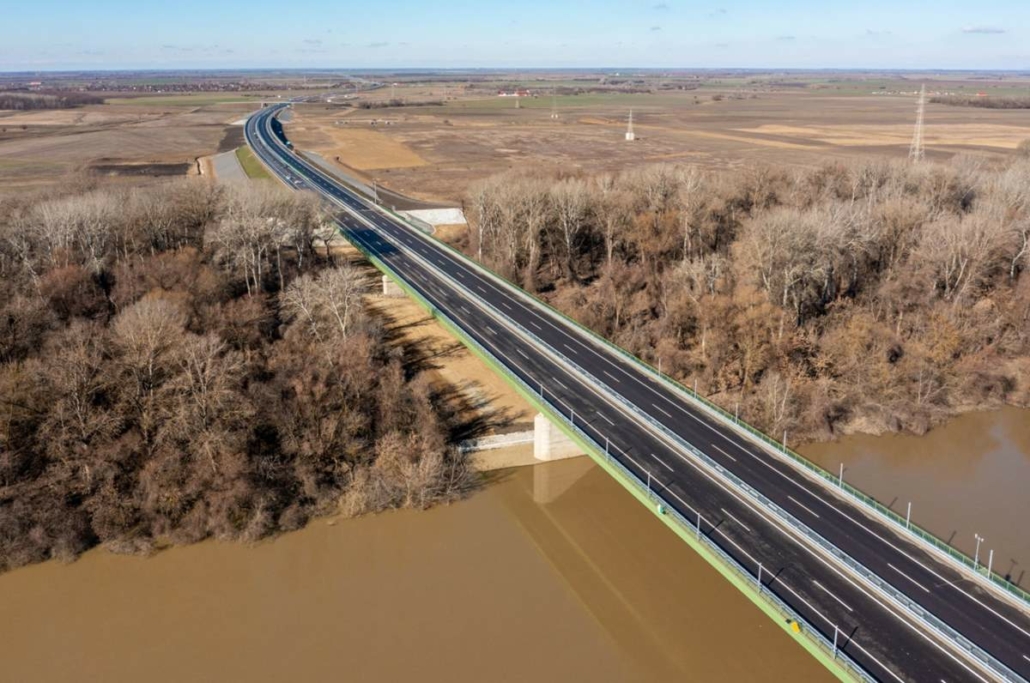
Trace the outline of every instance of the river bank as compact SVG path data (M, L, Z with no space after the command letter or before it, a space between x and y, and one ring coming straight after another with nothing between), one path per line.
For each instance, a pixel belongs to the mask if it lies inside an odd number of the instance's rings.
M583 458L506 472L470 500L424 512L400 511L350 520L315 520L304 529L255 545L209 542L169 549L147 559L92 550L70 565L50 562L0 574L0 652L7 681L207 681L350 680L373 681L594 681L612 683L663 680L767 680L771 669L793 680L830 680L826 671L596 466Z

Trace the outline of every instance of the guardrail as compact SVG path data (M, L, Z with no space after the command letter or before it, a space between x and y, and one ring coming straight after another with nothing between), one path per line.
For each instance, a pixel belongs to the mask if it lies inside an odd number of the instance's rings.
M735 488L769 512L784 525L832 557L888 600L903 610L929 631L952 643L1004 680L1022 680L1003 663L969 640L955 629L816 532L736 475L622 396L613 388L596 377L559 351L545 344L531 332L483 299L480 305L490 308L506 325L515 330L523 338L546 347L547 352L581 377L604 385L623 409L636 415L639 422L646 423L650 428L703 463L710 471L714 471ZM463 284L454 281L453 287L464 291L470 299L477 299ZM435 272L435 268L418 255L412 253L412 258L424 263L426 267ZM571 412L569 417L561 416L575 428L576 415ZM441 311L436 314L451 319ZM391 270L392 276L401 279Z
M787 458L789 462L814 475L834 489L889 521L892 525L970 572L976 577L1001 590L1030 610L1030 593L996 572L990 571L960 550L881 503L871 496L852 486L790 448L744 421L688 387L596 333L565 314L517 287L487 267L469 258L447 243L434 238L434 243L450 251L489 277L497 284L540 307L578 329L591 341L602 345L624 357L651 375L659 379L671 389L693 402L721 423L761 442ZM411 223L403 216L385 207L378 207L402 222Z
M777 519L839 561L896 605L902 608L929 630L954 643L991 670L1008 680L1019 680L1006 666L974 644L934 615L930 613L868 569L792 516L731 472L725 469L701 451L608 387L610 392L622 406L702 462L762 506L773 513ZM436 316L444 318L459 332L462 328L445 313L439 310L409 287L401 276L361 245L355 244L369 259L411 293ZM548 347L551 354L583 376L596 380L594 376L556 350ZM522 387L526 384L476 342L461 332L462 337L489 355L504 374L514 378ZM507 317L484 300L483 305L488 306L526 338L536 339L535 335ZM589 441L596 450L600 446L575 425L575 416L566 419L563 414L560 419ZM601 339L604 343L649 369L653 369L626 352ZM767 443L778 445L759 431L750 428L756 436L760 435ZM452 283L455 287L465 290L471 298L477 299L459 283ZM491 272L494 278L502 281L506 286L514 287ZM802 458L815 471L821 470ZM705 405L721 410L704 400ZM634 480L639 482L639 478L630 473ZM434 267L427 263L428 268L435 271ZM421 257L413 255L417 260L422 261ZM663 375L659 375L667 381L671 381Z
M653 498L656 503L665 503L659 514L670 515L686 534L693 535L722 561L726 568L742 578L749 586L753 584L752 592L774 609L780 615L801 625L801 631L822 653L856 679L866 681L876 680L830 640L814 625L797 612L772 591L761 589L757 572L753 573L725 551L707 534L698 531L702 522L715 527L696 510L690 508L690 512L698 517L698 524L691 523L670 503L638 476L605 451L605 447L579 427L552 404L537 394L535 389L508 368L503 361L465 332L461 324L431 302L409 284L392 268L357 240L352 240L352 244L363 253L370 262L393 279L414 299L435 317L445 323L464 343L486 359L510 383L516 385L520 392L558 424L597 461L617 470L623 485L628 485L647 498Z

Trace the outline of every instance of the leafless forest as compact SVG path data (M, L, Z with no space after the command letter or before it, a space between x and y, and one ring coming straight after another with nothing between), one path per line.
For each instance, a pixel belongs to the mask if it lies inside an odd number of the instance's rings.
M53 557L69 558L98 543L130 553L210 537L252 539L303 525L311 516L341 509L348 515L400 506L423 507L461 495L474 481L463 459L449 446L453 415L422 377L410 370L361 303L367 284L353 265L328 263L321 246L333 230L314 200L282 190L240 188L227 190L197 181L143 190L70 190L60 198L0 201L0 570Z
M482 181L471 190L465 205L473 225L466 248L468 252L606 337L709 396L777 437L789 431L794 441L829 438L848 431L925 430L945 416L969 409L1030 400L1030 162L1017 156L1000 168L970 157L957 157L950 165L867 162L798 172L766 167L728 174L664 164L615 175L544 177L509 173Z
M990 109L1030 109L1030 97L987 97L965 96L937 96L929 99L931 103Z

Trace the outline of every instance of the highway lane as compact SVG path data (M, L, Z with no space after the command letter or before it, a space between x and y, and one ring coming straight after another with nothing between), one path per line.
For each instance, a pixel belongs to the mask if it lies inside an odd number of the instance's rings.
M581 386L574 396L567 397L571 408L600 386L646 410L664 428L697 447L844 550L909 595L923 592L937 601L916 595L916 603L933 602L940 617L977 641L1001 627L1003 634L992 639L1003 644L1010 642L1006 630L1022 633L1023 614L980 590L968 586L961 575L828 491L823 486L800 475L793 467L773 457L708 418L679 395L648 376L622 356L598 344L561 320L533 305L461 261L449 251L379 213L318 172L304 170L304 184L335 197L371 221L371 226L350 225L350 238L360 240L357 229L374 231L377 240L390 240L383 258L406 259L396 267L406 276L417 271L408 254L424 259L431 267L422 269L428 286L450 289L432 270L444 271L453 282L468 288L438 302L441 309L453 313L471 299L482 299L539 339L590 372L590 388L568 377L560 379L553 369L539 368L537 376L528 378L561 392L561 386ZM646 426L626 427L627 417L619 415L619 408L603 401L578 411L577 425L602 442L606 436L623 444L617 457L643 477L649 474L657 481L674 480L665 494L676 509L693 502L720 535L728 519L747 537L722 544L746 566L795 567L795 558L750 553L757 541L778 536L773 530L760 534L756 531L770 525L752 511L743 510L743 501L713 501L701 510L699 489L713 489L713 482L688 478L689 463L676 452L675 444L655 443ZM843 624L855 609L832 578L813 579L804 592L792 586L782 587L784 600L804 615L806 606L817 606L811 610ZM522 343L508 354L511 362L528 362L534 344ZM911 658L898 664L901 671L927 673L931 671ZM866 594L852 598L859 605L879 600L853 585L851 590ZM488 348L501 346L498 340L479 339ZM1014 641L1011 654L1022 654L1022 645ZM961 668L936 653L947 665L946 670ZM813 554L806 549L804 561L811 566ZM997 656L1005 647L984 648ZM871 622L863 617L862 625L869 632ZM820 616L812 616L812 623L819 627ZM252 137L258 127L247 126ZM848 644L859 644L857 634ZM282 171L294 177L297 171Z
M574 420L575 425L601 444L608 440L611 455L642 478L651 478L656 495L676 506L688 520L701 515L700 532L712 538L740 564L757 568L759 562L766 568L762 585L788 603L832 640L835 625L840 629L840 649L883 680L893 680L889 633L897 634L900 624L888 614L887 631L853 615L853 610L870 602L868 594L832 571L813 579L804 568L813 561L810 553L796 544L774 541L782 534L757 510L718 485L667 444L623 418L620 409L602 397L595 386L542 356L527 353L518 335L460 294L440 284L432 271L402 253L372 231L345 219L343 225L350 238L395 268L403 269L410 285L438 309L453 311L453 319L478 343L487 348L530 387L543 387L543 398ZM925 641L918 646L919 654L906 657L905 670L913 680L978 680L955 678L956 664Z

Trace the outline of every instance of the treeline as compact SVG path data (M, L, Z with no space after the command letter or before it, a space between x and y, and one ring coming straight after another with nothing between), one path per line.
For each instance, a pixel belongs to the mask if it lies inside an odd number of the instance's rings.
M124 551L145 551L160 544L193 542L207 537L253 539L302 526L312 516L338 510L351 514L402 506L423 507L461 495L473 481L464 458L449 446L454 426L449 407L422 377L406 369L399 350L386 343L383 328L361 305L367 282L351 264L328 262L324 248L334 229L315 200L280 189L220 188L194 181L143 191L95 191L39 201L7 199L0 212L0 570L53 557L72 557L99 542Z
M1030 161L1019 159L1002 169L964 157L951 165L880 163L834 165L807 172L757 166L730 174L666 165L592 177L507 174L487 179L472 188L465 204L472 226L466 247L472 255L611 340L713 398L774 435L788 430L795 440L828 438L846 431L912 430L919 433L953 412L1005 402L1027 404L1030 393Z
M404 100L397 98L381 101L360 101L353 104L355 108L364 110L386 108L420 107L425 106L443 106L443 101L438 99L434 100Z
M992 109L1030 109L1030 97L987 97L965 96L935 96L930 98L930 103Z
M51 92L47 93L13 92L0 92L0 110L39 110L66 109L95 104L104 104L104 99L94 95L77 92Z

